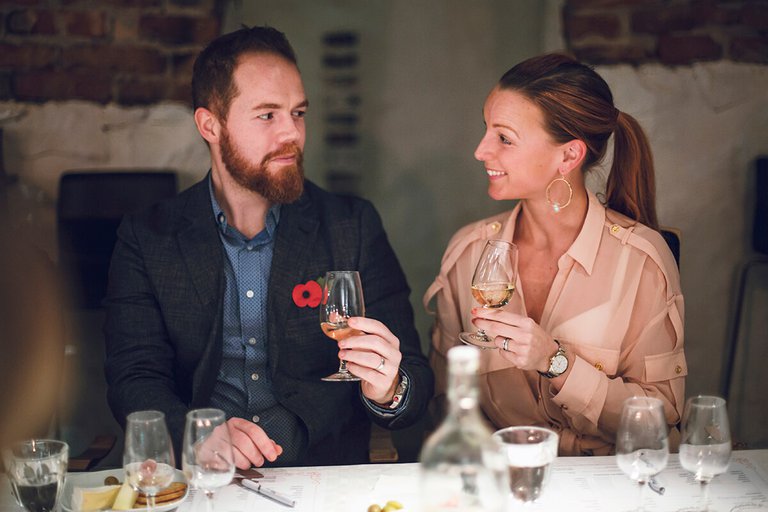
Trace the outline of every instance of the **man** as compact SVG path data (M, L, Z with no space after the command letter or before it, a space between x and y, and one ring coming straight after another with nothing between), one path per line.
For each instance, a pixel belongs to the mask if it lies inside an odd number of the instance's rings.
M375 210L366 200L331 195L303 178L302 157L308 103L292 49L283 34L265 26L228 33L212 42L196 60L193 75L195 122L211 153L211 172L205 179L173 199L124 220L118 232L106 302L107 373L110 405L121 423L131 411L149 409L163 410L178 451L187 410L210 405L226 411L237 466L343 464L366 462L371 420L390 429L409 426L424 412L433 389L433 376L420 347L408 299L409 289ZM309 294L327 270L360 270L368 317L351 319L350 325L364 333L335 345L320 329L317 297ZM324 382L319 379L335 370L341 357L348 362L348 368L363 380L361 384Z

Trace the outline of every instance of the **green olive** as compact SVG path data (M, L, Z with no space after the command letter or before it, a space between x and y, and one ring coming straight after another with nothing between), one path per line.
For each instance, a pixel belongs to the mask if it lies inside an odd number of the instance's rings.
M399 510L403 508L403 506L400 502L393 500L389 500L385 505L384 509L385 511L387 507L391 507L391 510Z
M377 504L373 504L368 507L367 512L382 512L382 508Z
M385 505L385 506L382 510L381 508L381 512L394 512L399 509L391 505Z
M114 476L107 476L104 481L104 485L119 485L120 483L118 479Z

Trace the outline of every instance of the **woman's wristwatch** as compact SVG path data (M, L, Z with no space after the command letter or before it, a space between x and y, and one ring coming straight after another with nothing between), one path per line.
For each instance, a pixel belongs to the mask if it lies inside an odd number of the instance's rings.
M565 350L562 346L559 341L554 339L558 346L558 350L550 359L550 363L547 372L538 372L543 376L550 379L562 375L568 369L568 360L565 354Z

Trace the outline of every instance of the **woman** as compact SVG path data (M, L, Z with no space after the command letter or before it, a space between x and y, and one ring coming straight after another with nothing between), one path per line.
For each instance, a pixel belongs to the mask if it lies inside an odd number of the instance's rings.
M446 352L458 342L458 332L482 329L493 338L496 349L481 351L481 401L484 413L495 426L546 425L560 432L560 455L605 455L613 452L623 399L635 395L655 396L663 400L673 446L684 400L684 379L687 371L683 347L683 301L676 262L657 230L653 164L647 140L636 120L615 108L608 84L592 69L568 57L554 54L530 58L509 70L489 94L483 109L486 131L474 155L484 163L489 184L487 193L495 200L520 199L514 210L463 227L448 244L439 274L424 297L425 306L436 296L437 314L431 358L439 394L445 391ZM515 294L507 307L498 310L482 309L472 300L470 286L475 265L488 238L513 241L519 248L519 274ZM611 134L614 150L604 205L585 186L585 174L602 160Z

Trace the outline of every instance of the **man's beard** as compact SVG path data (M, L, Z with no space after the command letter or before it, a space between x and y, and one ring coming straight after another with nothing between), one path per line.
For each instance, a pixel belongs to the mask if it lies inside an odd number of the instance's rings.
M294 202L302 195L304 182L303 155L301 148L295 143L285 144L276 150L265 155L260 164L253 164L246 159L233 144L226 129L221 132L220 147L222 160L228 171L237 184L259 194L273 204L285 204ZM296 156L296 163L292 165L285 165L275 173L269 172L268 165L271 160L287 156Z

